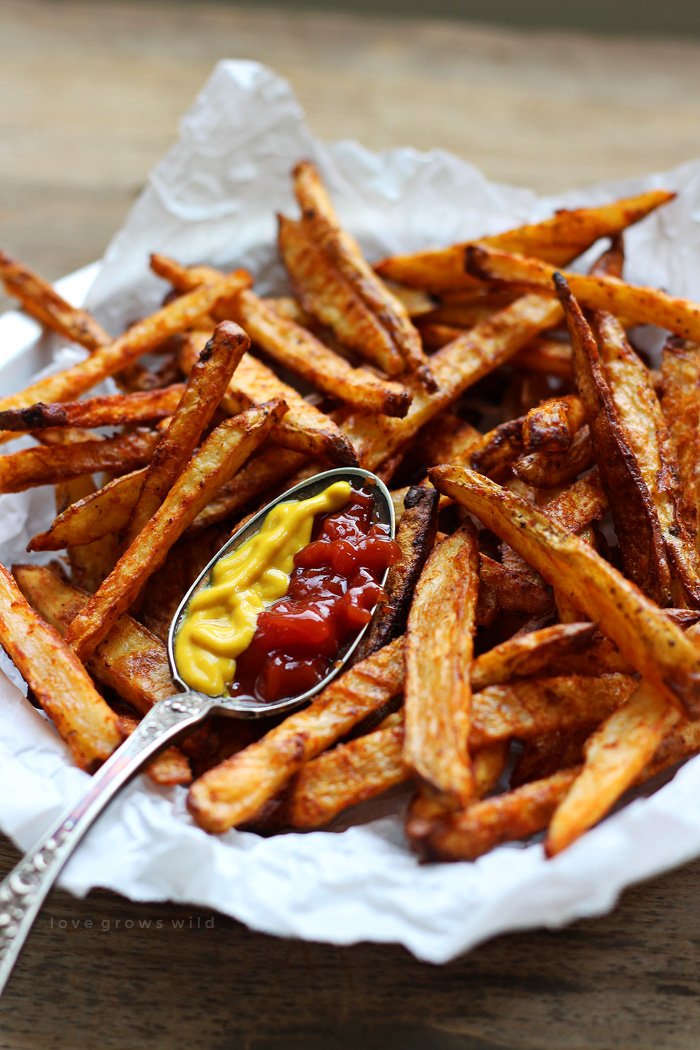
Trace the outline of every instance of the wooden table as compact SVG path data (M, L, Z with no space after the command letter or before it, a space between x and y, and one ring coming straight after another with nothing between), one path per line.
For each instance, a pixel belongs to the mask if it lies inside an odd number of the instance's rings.
M489 176L546 191L672 167L699 154L700 45L507 32L466 25L282 13L195 3L53 3L48 0L0 0L0 245L54 278L98 257L143 183L149 168L174 139L177 121L219 57L257 57L290 78L317 134L327 139L352 135L374 149L404 144L451 149L484 169ZM440 969L418 963L399 947L365 946L343 949L263 937L224 917L172 906L137 905L100 891L81 902L60 891L50 897L0 1007L0 1048L16 1050L247 1048L253 1050L333 1048L469 1050L503 1048L695 1048L700 1036L700 868L700 861L628 892L613 915L560 930L503 937ZM0 846L0 865L5 871L17 854L7 842Z

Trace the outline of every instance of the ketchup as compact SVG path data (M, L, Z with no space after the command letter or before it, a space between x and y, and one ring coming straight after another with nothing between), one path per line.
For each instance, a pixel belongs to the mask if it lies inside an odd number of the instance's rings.
M260 613L252 642L237 660L235 680L230 687L230 694L272 702L302 694L319 683L328 675L347 644L370 621L375 605L387 597L378 582L388 566L400 559L400 548L391 538L388 525L372 524L374 497L354 488L349 501L342 511L318 516L315 521L311 542L296 555L287 595Z

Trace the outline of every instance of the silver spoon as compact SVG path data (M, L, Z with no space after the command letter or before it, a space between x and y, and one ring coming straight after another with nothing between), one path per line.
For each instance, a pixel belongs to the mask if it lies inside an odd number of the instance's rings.
M118 792L150 759L211 715L220 714L243 718L254 718L299 708L322 690L349 660L364 634L364 628L324 680L302 695L270 703L257 702L247 698L212 697L189 690L178 673L173 650L174 638L180 621L193 595L208 583L215 563L259 530L268 512L279 503L313 497L338 480L372 487L375 505L374 521L387 525L394 537L394 508L388 489L376 476L359 468L342 468L322 473L286 491L256 515L226 543L203 571L187 593L174 618L169 631L168 652L173 678L183 691L156 704L142 720L137 728L91 778L89 786L81 798L57 819L0 885L0 995L3 990L26 938L47 895L61 870L90 827Z

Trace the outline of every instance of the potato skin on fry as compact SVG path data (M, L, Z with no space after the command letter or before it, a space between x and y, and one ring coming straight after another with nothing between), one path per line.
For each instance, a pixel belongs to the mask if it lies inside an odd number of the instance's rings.
M44 710L70 748L76 764L90 773L103 763L123 740L117 717L97 691L85 669L54 628L45 623L27 602L9 571L0 564L0 643L17 667Z

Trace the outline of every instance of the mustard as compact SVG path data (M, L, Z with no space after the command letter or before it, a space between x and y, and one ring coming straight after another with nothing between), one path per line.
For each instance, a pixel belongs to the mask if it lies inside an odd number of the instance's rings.
M336 512L348 503L352 491L349 482L336 482L317 495L306 500L281 503L271 509L259 530L237 549L217 562L212 571L210 585L199 591L190 601L176 636L174 654L179 677L190 687L209 696L224 695L236 676L236 660L252 641L260 611L286 595L294 565L294 556L310 542L314 518L317 514Z

